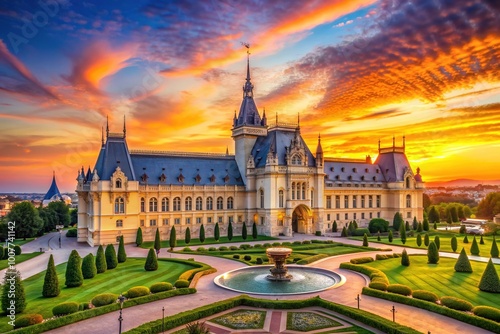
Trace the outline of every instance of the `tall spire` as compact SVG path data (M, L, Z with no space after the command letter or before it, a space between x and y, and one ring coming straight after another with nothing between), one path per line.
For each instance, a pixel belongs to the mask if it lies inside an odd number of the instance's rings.
M126 117L124 114L123 125L123 136L125 139L126 135Z
M107 114L106 119L106 138L110 137L109 136L109 118Z
M241 43L246 47L247 51L247 68L246 81L244 86L243 87L243 97L253 97L253 84L251 83L250 70L249 61L250 51L249 53L250 44L246 43Z
M105 128L101 127L102 136L101 141L102 141L102 145L103 147L105 143L104 138L104 129Z

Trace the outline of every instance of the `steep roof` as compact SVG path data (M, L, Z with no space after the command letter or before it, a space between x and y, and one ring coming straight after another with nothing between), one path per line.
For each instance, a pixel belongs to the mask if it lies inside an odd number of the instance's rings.
M62 198L62 196L57 186L55 178L55 173L53 173L53 177L51 185L48 191L44 197L43 200L49 200L53 198L55 197L53 196L59 196L57 197Z
M383 173L387 182L393 182L404 181L404 174L407 168L411 170L409 162L404 152L394 151L396 152L381 152L376 159L375 164L378 164L382 173Z
M100 179L109 180L111 176L119 165L122 171L129 180L136 180L127 144L125 138L121 136L110 135L107 139L105 145L102 147L95 165L95 169Z
M328 180L342 182L384 182L385 178L378 165L364 162L335 160L325 160L324 165L324 170Z

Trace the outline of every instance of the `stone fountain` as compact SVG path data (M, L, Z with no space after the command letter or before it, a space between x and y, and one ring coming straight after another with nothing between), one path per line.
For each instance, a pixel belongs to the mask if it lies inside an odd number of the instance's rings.
M290 274L288 274L288 269L286 266L286 260L290 255L292 253L292 249L283 247L277 247L273 248L267 248L266 253L269 258L274 264L274 266L268 270L272 273L266 277L268 280L275 281L289 281L294 277Z

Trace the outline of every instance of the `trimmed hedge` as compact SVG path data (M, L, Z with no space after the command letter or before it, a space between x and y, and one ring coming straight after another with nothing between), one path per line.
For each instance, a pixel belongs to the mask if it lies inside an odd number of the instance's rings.
M78 311L79 311L79 303L75 302L64 302L53 307L52 312L54 316L61 316L74 313Z
M358 265L353 264L345 262L346 263L341 263L339 267L341 269L346 269L358 272L366 275L370 278L372 282L381 282L387 284L385 285L389 285L389 281L385 273L380 270L371 267Z
M387 291L389 292L398 294L406 296L410 296L412 293L412 289L409 287L405 285L399 284L389 284L387 287Z
M38 314L28 314L18 317L15 321L15 329L20 328L42 323L43 319L42 315Z
M171 283L167 282L160 282L153 284L150 288L150 292L152 293L156 293L160 292L169 291L173 289L173 285Z
M388 286L386 283L382 282L370 282L369 285L370 288L383 291L386 291Z
M384 260L395 257L392 255L394 254L376 254L376 260Z
M300 265L304 265L312 263L325 258L329 257L329 255L325 254L319 254L311 256L302 259L296 262L296 264Z
M472 311L475 315L495 321L500 322L500 310L496 308L487 306L477 306L472 309Z
M184 288L188 288L190 283L188 280L180 279L174 283L174 285L177 289Z
M367 228L358 228L354 230L352 235L355 236L364 236L365 233L367 236L371 236L371 233L369 229Z
M73 229L68 229L66 233L66 237L77 237L77 229L75 228L71 228Z
M360 264L372 262L375 260L371 257L361 257L359 258L355 258L350 260L351 263L354 264Z
M473 305L469 302L455 297L449 296L442 296L440 300L442 305L443 305L449 308L461 311L470 311L473 309Z
M414 290L412 293L412 297L418 299L436 303L439 299L439 298L435 293L425 290Z
M118 296L117 294L109 293L102 293L104 294L99 294L94 297L91 301L92 305L95 307L99 307L111 304L113 303L117 300Z
M128 290L127 293L128 298L135 298L145 296L150 294L150 290L148 287L144 286L135 286L137 287L133 287Z

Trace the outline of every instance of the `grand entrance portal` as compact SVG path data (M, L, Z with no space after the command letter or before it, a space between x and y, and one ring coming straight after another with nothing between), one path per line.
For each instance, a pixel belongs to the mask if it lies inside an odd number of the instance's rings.
M292 229L294 233L308 233L308 222L310 218L310 209L305 205L298 205L293 212L292 217Z

